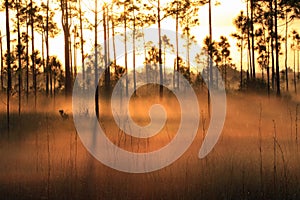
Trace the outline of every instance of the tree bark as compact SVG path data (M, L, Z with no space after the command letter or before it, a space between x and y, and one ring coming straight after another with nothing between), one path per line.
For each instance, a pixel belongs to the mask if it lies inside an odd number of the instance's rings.
M7 126L8 132L9 134L10 126L10 102L11 84L11 62L10 64L11 59L10 44L10 26L9 9L9 4L8 0L5 1L6 19L6 30L7 48L7 60L6 58L7 64Z
M289 91L288 74L288 13L286 10L285 17L285 27L286 25L285 33L285 68L286 84L286 91Z
M160 86L159 93L161 99L163 96L163 78L162 61L162 48L161 31L161 25L160 8L160 0L158 0L157 3L158 25L158 31L159 47L159 68L160 82Z
M71 83L70 64L70 57L69 52L70 54L69 45L70 30L69 23L69 17L68 4L68 0L61 0L62 19L62 25L64 33L64 43L65 61L65 96L68 97L70 96L72 91L71 87Z
M277 96L280 96L281 92L280 91L280 80L279 63L279 49L278 32L278 21L277 17L278 13L277 6L277 0L275 0L275 17L274 15L275 19L275 34L276 56L276 78L277 92Z
M18 113L20 117L21 111L21 99L22 91L21 93L22 87L22 70L21 53L21 41L20 24L20 14L19 9L20 5L20 1L18 0L16 7L17 11L17 22L18 46L18 79Z
M81 0L79 0L79 12L80 28L80 35L81 51L81 56L82 72L82 76L83 88L85 88L85 67L84 58L85 60L84 51L84 45L83 28L82 12L81 7Z
M3 49L2 36L3 38L1 31L0 32L0 64L1 66L0 71L1 69L0 74L1 72L0 76L1 80L0 79L1 84L0 82L1 86L1 90L5 89L4 88L4 84L3 75L4 77L3 72Z

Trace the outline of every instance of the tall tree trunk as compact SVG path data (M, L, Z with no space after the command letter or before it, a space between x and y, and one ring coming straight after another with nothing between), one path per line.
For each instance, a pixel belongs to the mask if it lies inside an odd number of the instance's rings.
M162 48L161 31L161 25L160 8L160 0L158 0L157 3L158 25L158 32L159 48L159 70L160 82L160 86L159 93L161 99L163 96L163 78L162 61Z
M20 1L18 0L16 7L17 11L17 23L18 41L18 74L18 107L18 113L20 117L21 111L21 99L22 91L21 93L22 87L22 70L21 53L21 41L20 24L20 14L19 9L20 5Z
M188 81L190 81L190 36L189 27L188 27L187 36L187 60L188 74ZM189 19L188 21L188 26L189 26Z
M1 85L1 92L4 88L4 84L3 75L4 77L3 72L3 48L2 37L3 37L0 29L0 64L1 66L0 71L1 69L0 74L1 72L0 76L1 80L0 79Z
M177 5L176 10L176 67L177 75L175 76L176 78L176 86L179 91L179 70L180 72L179 66L180 68L179 63L179 19L178 2L177 0L176 7Z
M10 102L11 84L11 61L10 36L10 26L9 9L9 4L8 0L5 1L6 19L6 30L7 48L7 60L6 58L7 64L7 100L6 104L7 106L7 124L8 132L9 134L10 126Z
M207 73L208 73L207 77L208 81L207 82L208 85L207 90L208 88L207 100L208 112L210 118L210 112L211 110L210 105L211 101L210 96L210 87L212 87L213 81L213 71L212 67L213 67L212 59L213 55L212 50L212 13L211 0L209 0L209 45L208 49L209 57L208 62L209 68Z
M211 0L209 0L209 87L213 87L213 65L212 60L213 56L212 47L213 49L212 42L212 15ZM210 103L210 98L209 101Z
M108 18L107 17L107 7L106 4L103 8L103 19L104 37L104 55L105 73L105 87L106 91L109 91L110 83L110 69L108 55L108 44L107 29L108 31L107 22Z
M74 30L73 45L73 58L74 62L73 60L74 64L73 62L74 72L74 80L77 76L77 48L76 44L77 34L77 26L74 26Z
M133 11L133 39L132 37L133 41L133 73L134 89L134 94L136 97L136 52L135 48L136 48L135 44L136 30L135 15L134 8Z
M241 50L240 48L241 52L241 54L240 57L241 55L240 60L241 58L240 65L240 87L242 90L243 86L243 36L242 34L241 41Z
M294 70L293 68L294 74L294 90L297 95L297 87L296 72L296 50L294 50Z
M126 13L126 2L124 2L124 38L125 56L124 54L125 59L125 63L126 79L126 97L128 97L128 81L129 83L128 76L128 61L127 46L127 19L125 11Z
M28 104L29 92L29 25L31 25L28 22L29 15L28 17L28 12L26 12L26 38L27 36L26 41L26 100ZM27 0L26 1L26 6L28 6L28 4Z
M84 44L83 27L82 13L81 6L81 0L78 1L79 7L79 12L80 28L80 36L81 52L81 58L82 72L82 76L83 88L85 88L85 65L84 61L85 57L84 52Z
M64 34L64 43L65 61L65 96L68 97L71 95L72 89L71 83L70 64L70 57L69 52L70 54L69 45L70 30L69 25L69 17L68 4L68 0L61 0L62 18L62 23Z
M105 44L106 42L106 53L107 61L106 72L105 70L106 74L106 89L108 93L110 90L110 84L111 80L110 73L111 62L110 57L110 42L109 38L110 36L109 29L110 31L109 22L109 8L110 7L106 6L106 37Z
M250 71L250 78L253 78L252 68L252 64L253 60L252 62L251 50L250 33L250 28L248 24L247 31L247 37L248 49L249 63L248 63ZM250 17L249 16L249 7L248 2L250 1L247 1L247 15L248 21Z
M49 80L50 82L50 93L52 96L52 83L51 79L52 75L52 70L50 69L49 62L49 0L47 0L46 7L47 5L46 16L46 31L45 36L46 52L46 83L47 84L46 91L47 89L49 93ZM47 94L48 96L48 93Z
M278 16L277 4L277 0L275 0L275 17L274 15L275 19L275 41L276 45L275 43L276 49L276 78L277 92L277 96L280 96L280 79L279 62L279 49L278 32L278 21L277 14Z
M43 29L42 34L42 62L44 74L45 84L46 94L47 98L49 94L49 79L47 65L45 62L46 60L44 54L45 56L45 46L44 48L45 44L43 43L46 43L46 36L45 36L46 34Z
M116 49L115 38L115 28L114 19L112 19L112 36L113 48L113 52L114 56L113 54L114 61L113 59L115 74L117 70L117 60L116 55L117 57L116 53Z
M95 77L95 84L96 88L95 99L95 112L98 119L99 119L99 85L98 68L98 32L98 5L97 0L95 0L95 11L94 28L94 33L95 41L94 45L95 61L94 65ZM103 6L103 16L105 16L105 11ZM103 21L105 21L105 18L103 18ZM106 58L104 56L105 62L106 60ZM105 68L106 66L106 62L105 63ZM105 40L104 41L105 43Z
M286 84L286 90L289 91L288 74L288 13L286 10L285 17L285 27L286 25L285 33L285 68Z
M273 0L269 0L269 4L271 16L270 25L270 31L271 43L270 41L271 49L271 56L272 68L271 72L272 71L271 77L272 87L273 91L275 88L275 66L274 49L274 30L273 32L274 24L274 15L273 4Z
M251 36L252 42L251 40L252 46L252 66L253 78L256 78L255 62L255 48L254 44L255 46L254 30L254 0L250 0L251 8Z
M298 56L297 62L298 62L297 64L298 68L297 66L298 70L297 68L298 75L297 79L298 78L299 81L300 77L300 69L299 71L300 65L300 52L298 49L297 51L297 55L298 53L297 58Z
M32 47L32 72L33 80L34 96L34 106L36 110L37 98L37 89L36 76L36 72L35 59L36 55L35 54L34 37L34 21L33 14L34 16L33 7L33 1L31 0L31 7L30 5L31 13L30 17L31 25L31 33L32 37L31 39L32 45L31 43Z

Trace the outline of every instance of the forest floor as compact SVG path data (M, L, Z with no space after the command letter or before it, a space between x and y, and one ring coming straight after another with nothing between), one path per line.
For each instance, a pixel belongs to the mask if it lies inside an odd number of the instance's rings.
M149 173L139 174L134 174L119 172L104 165L91 156L82 143L77 135L72 116L71 102L61 97L54 99L42 97L38 97L38 104L35 110L31 99L22 104L22 113L18 116L17 97L13 98L12 102L10 120L10 132L7 133L5 95L1 95L0 110L0 199L7 199L177 199L300 199L300 161L299 144L300 106L296 112L300 100L299 96L286 96L281 98L253 93L229 92L227 96L227 114L222 134L217 144L211 153L204 159L198 159L198 153L209 124L206 101L207 97L205 92L198 96L201 115L197 136L191 146L183 156L171 165L160 170ZM136 152L156 150L169 143L175 135L180 121L180 115L175 112L179 102L171 99L162 102L173 118L158 135L148 140L133 138L123 135L115 134L118 129L110 118L100 117L100 123L110 140L126 150ZM148 113L149 106L155 98L144 97L132 100L133 118L138 123L146 125L144 113ZM69 114L70 118L64 121L57 111L62 109ZM274 146L274 136L276 132L276 141Z

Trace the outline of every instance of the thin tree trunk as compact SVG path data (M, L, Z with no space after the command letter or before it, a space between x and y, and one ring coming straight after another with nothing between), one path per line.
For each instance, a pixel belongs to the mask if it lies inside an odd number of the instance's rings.
M178 7L178 3L177 1L176 16L176 67L177 75L174 77L176 77L176 81L177 85L176 84L178 91L179 89L179 69L180 71L179 66L179 40L178 42L179 38L179 33L178 35L179 29L179 20Z
M163 78L162 61L162 48L161 31L161 25L160 8L160 0L157 1L157 2L158 22L158 31L159 47L159 67L160 83L160 88L159 90L160 98L164 97L163 96Z
M127 19L125 15L126 15L126 2L124 2L124 37L125 53L125 62L126 78L126 97L128 97L128 81L129 83L128 76L128 61L127 46Z
M37 98L37 88L36 77L35 60L35 54L34 37L34 29L33 8L33 1L31 0L31 6L30 8L32 12L30 16L31 20L31 32L32 36L31 40L32 44L31 43L32 47L32 72L33 80L34 96L34 106L36 110Z
M109 8L110 7L106 6L106 21L105 19L106 25L106 30L105 32L106 38L105 42L106 46L106 56L107 60L106 67L106 89L108 93L110 90L110 69L111 65L110 56L110 47L109 34L110 36L109 29L110 29L109 24Z
M273 11L274 13L273 8L273 0L269 0L269 6L271 15L270 26L270 31L271 43L270 41L271 49L271 53L272 71L271 69L272 73L271 76L272 88L274 91L275 87L275 67L274 50L274 34L273 29L274 25L273 23L274 19L273 21L274 16Z
M46 42L45 40L46 48L46 72L48 73L46 73L48 85L50 80L50 93L52 97L52 70L50 69L49 62L49 0L47 0L47 9L46 13L47 11L46 22L46 36L45 38ZM49 91L49 84L47 87Z
M64 40L65 64L65 96L68 97L71 95L71 82L70 65L70 57L69 52L70 54L69 47L69 34L70 36L69 29L69 17L68 4L67 0L61 0L62 18L62 23L64 34Z
M252 44L252 67L253 77L255 80L256 76L255 63L255 48L254 44L255 46L254 30L254 15L253 17L254 13L254 0L250 0L251 8L251 34L252 42L251 40Z
M95 83L94 83L96 88L95 99L95 112L98 119L99 119L99 86L98 69L98 33L98 5L97 0L95 0L95 10L94 27L94 33L95 41L94 45L95 61L94 67L95 75ZM105 62L105 68L106 66L106 59L104 56ZM103 17L106 14L103 12ZM105 21L105 18L103 18L103 21ZM104 7L103 6L103 10L104 11ZM105 43L105 40L104 41Z
M296 50L294 50L294 71L293 69L294 73L294 90L297 95L297 87L296 83L297 85L296 74Z
M74 78L78 77L77 76L77 49L76 45L77 31L77 26L74 26L74 30L73 45L73 56L74 64L73 62L74 66L73 64L74 68Z
M243 37L242 35L241 42L241 54L240 69L240 87L242 90L243 86L243 71L242 73L243 69Z
M44 55L45 55L44 51L45 52L44 48L45 50L44 45L45 47L44 43L46 43L46 39L45 36L46 38L45 34L46 35L44 31L42 31L42 62L44 73L44 77L46 84L45 83L46 94L47 98L49 94L49 79L47 65L45 64L45 60L46 60Z
M10 126L10 102L11 84L11 66L10 59L11 61L10 44L10 26L9 9L9 4L8 0L6 0L5 4L6 14L6 30L7 48L7 60L6 58L7 64L7 126L8 132L9 134Z
M275 17L274 15L275 19L275 34L276 50L276 78L277 92L277 96L280 96L280 80L279 63L279 49L278 32L278 21L277 17L278 13L277 6L277 0L275 0Z
M116 55L117 57L116 52L115 37L115 28L114 19L112 19L112 36L113 48L113 52L114 56L113 54L114 61L113 59L115 74L117 70L117 65L116 61L117 61Z
M134 89L134 94L136 97L136 52L135 47L136 49L135 42L135 36L136 38L135 34L136 36L135 32L136 30L135 17L134 8L133 10L133 39L132 37L133 41L133 73Z
M28 104L29 92L29 26L30 24L28 22L28 12L26 12L26 38L27 36L26 41L26 100ZM28 5L26 0L26 6Z
M209 58L210 56L209 61L209 75L210 73L209 80L209 86L212 87L213 87L213 65L212 60L213 56L212 47L212 15L211 0L209 0Z
M107 39L108 41L107 34L107 29L108 31L107 24L107 8L105 5L103 8L103 20L104 36L104 55L105 71L105 87L106 91L108 91L110 82L110 72L109 68L110 68L109 64L108 53L108 45Z
M20 24L20 12L19 14L20 1L18 0L16 7L17 11L17 23L18 41L18 74L18 98L19 102L18 107L18 113L20 117L21 111L21 99L22 91L21 93L22 87L22 70L21 53L21 41Z
M84 58L85 60L84 51L84 45L83 28L82 15L81 4L81 0L79 0L79 11L80 27L80 35L81 51L81 58L82 72L82 76L83 88L85 88L85 67Z
M286 25L285 36L286 37L285 40L285 68L286 84L286 90L289 91L288 76L288 13L286 10L285 21Z
M207 99L208 103L208 113L210 118L210 100L211 102L210 95L210 87L212 87L213 79L212 61L212 55L213 57L212 48L212 15L211 0L209 0L209 50L208 48L209 54L208 64L209 66L208 73L209 73L207 77L208 79L207 83L208 85L207 89L208 89ZM225 86L226 88L226 83Z
M187 36L187 58L188 72L188 81L190 81L190 47L189 49L190 45L190 33L188 29L187 33L188 31ZM189 19L188 21L188 26L189 24ZM188 28L189 30L189 27Z
M5 89L4 88L4 84L3 75L4 77L3 70L3 48L2 37L3 37L0 29L0 62L1 68L0 67L1 72L0 70L1 75L0 73L1 81L1 90Z
M247 36L248 48L249 60L249 64L248 62L250 71L250 76L251 80L253 78L252 67L252 62L251 49L250 34L250 29L248 25L247 30ZM247 17L249 20L249 9L248 0L247 3Z

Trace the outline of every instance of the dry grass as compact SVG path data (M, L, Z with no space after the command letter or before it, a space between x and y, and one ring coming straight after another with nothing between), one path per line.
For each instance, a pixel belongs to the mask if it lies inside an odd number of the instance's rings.
M37 111L31 111L32 107L30 103L24 106L21 116L17 116L17 109L13 107L11 131L7 139L5 120L5 106L2 102L0 106L1 116L0 155L2 159L0 165L0 195L6 199L285 199L300 199L300 157L295 139L295 123L297 99L278 98L256 95L231 93L227 96L228 110L225 124L221 138L212 152L204 160L199 160L197 156L203 139L203 131L207 130L209 123L207 116L206 98L205 94L199 96L200 111L205 120L200 120L199 128L197 136L191 147L181 158L171 165L161 170L146 174L129 174L116 171L105 166L96 160L90 155L77 137L71 116L69 120L62 120L57 110L63 109L71 115L71 103L63 98L57 99L55 103L50 99L39 98ZM156 136L148 140L132 138L119 131L112 119L109 112L103 113L100 123L105 130L108 137L122 148L136 152L143 152L152 151L165 145L174 137L180 120L177 112L178 102L172 98L162 101L170 117L164 129ZM142 95L132 101L131 107L134 120L140 124L145 125L149 120L146 114L155 97L147 98ZM277 185L273 188L273 142L274 128L273 119L276 124L276 139L281 148L282 152L277 148L276 171ZM262 173L260 169L261 162L260 153L260 137L261 139ZM285 166L282 160L284 156Z

